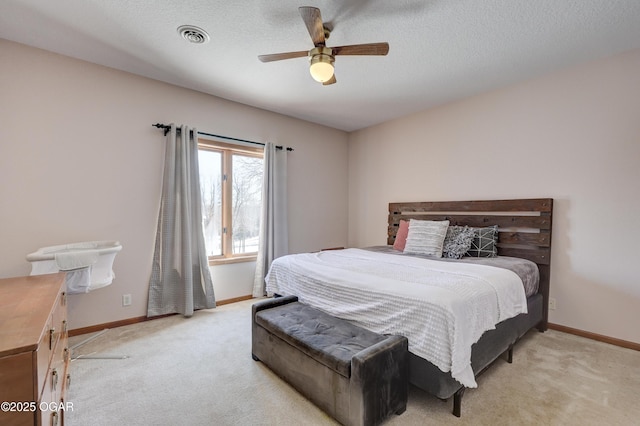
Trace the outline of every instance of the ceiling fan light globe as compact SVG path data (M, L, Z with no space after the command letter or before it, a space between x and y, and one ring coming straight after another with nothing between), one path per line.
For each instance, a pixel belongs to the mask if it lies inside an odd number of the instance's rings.
M310 73L313 78L318 82L323 83L330 80L333 76L334 72L333 59L331 56L323 54L319 54L312 57L310 63Z

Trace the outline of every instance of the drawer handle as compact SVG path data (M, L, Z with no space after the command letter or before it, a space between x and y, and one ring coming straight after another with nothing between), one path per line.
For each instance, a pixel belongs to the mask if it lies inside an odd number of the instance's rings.
M52 350L53 348L54 343L55 339L55 327L52 327L49 331L50 336L49 337L49 349Z
M61 295L61 301L62 305L66 305L66 292L62 292Z
M54 368L52 371L52 390L55 391L56 391L58 382L58 373L56 369Z
M52 413L51 422L51 423L53 426L57 426L59 421L59 416L57 411Z
M69 372L66 376L66 387L69 388L71 383L71 375Z
M68 348L65 348L63 354L63 358L66 363L69 359L70 352Z
M67 325L67 320L63 320L62 323L62 333L65 334L66 334L68 330L67 331L68 323Z

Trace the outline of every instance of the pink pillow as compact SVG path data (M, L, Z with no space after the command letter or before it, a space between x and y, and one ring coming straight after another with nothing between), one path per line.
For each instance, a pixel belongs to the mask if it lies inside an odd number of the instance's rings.
M406 243L407 235L408 237L409 222L404 220L400 220L399 226L393 248L400 251L404 251Z

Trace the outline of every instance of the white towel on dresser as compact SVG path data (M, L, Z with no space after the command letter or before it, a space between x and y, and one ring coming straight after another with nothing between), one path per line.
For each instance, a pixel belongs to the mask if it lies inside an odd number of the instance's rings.
M522 280L513 271L484 265L442 262L421 258L397 256L356 249L282 256L275 260L266 278L268 292L284 295L297 295L301 301L337 317L349 320L374 332L405 335L408 339L410 351L432 363L467 387L477 387L471 364L471 347L485 331L495 328L496 323L528 311Z
M99 253L97 250L73 250L71 251L67 251L59 252L54 254L55 259L58 269L62 271L68 271L88 267L94 264L98 261Z
M87 267L68 271L66 273L66 278L65 280L68 294L77 294L88 293L91 286L91 267Z

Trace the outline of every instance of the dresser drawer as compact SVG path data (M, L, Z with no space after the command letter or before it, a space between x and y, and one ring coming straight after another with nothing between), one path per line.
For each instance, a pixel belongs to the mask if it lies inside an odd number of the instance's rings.
M62 390L64 386L65 371L65 364L61 362L55 362L49 370L46 379L40 400L38 401L39 413L42 425L52 425L61 423L61 414L58 408L60 402L63 398Z
M46 328L47 331L43 336L38 345L38 348L36 352L37 366L37 382L36 386L37 396L40 397L46 381L53 351L54 350L49 349L49 343L50 339L49 330L52 328L49 321Z
M49 332L50 341L46 344L51 348L50 353L50 357L44 384L41 391L39 403L39 408L48 408L40 412L42 425L60 425L62 422L62 414L57 408L59 404L63 399L65 387L65 383L69 358L67 326L66 295L61 292L51 316L51 328Z
M44 382L48 373L48 370L56 353L62 354L63 349L67 344L67 321L66 298L65 292L61 291L56 299L53 310L46 324L45 331L39 343L37 352L38 372L38 395L40 395L43 389ZM58 358L62 360L61 355Z

